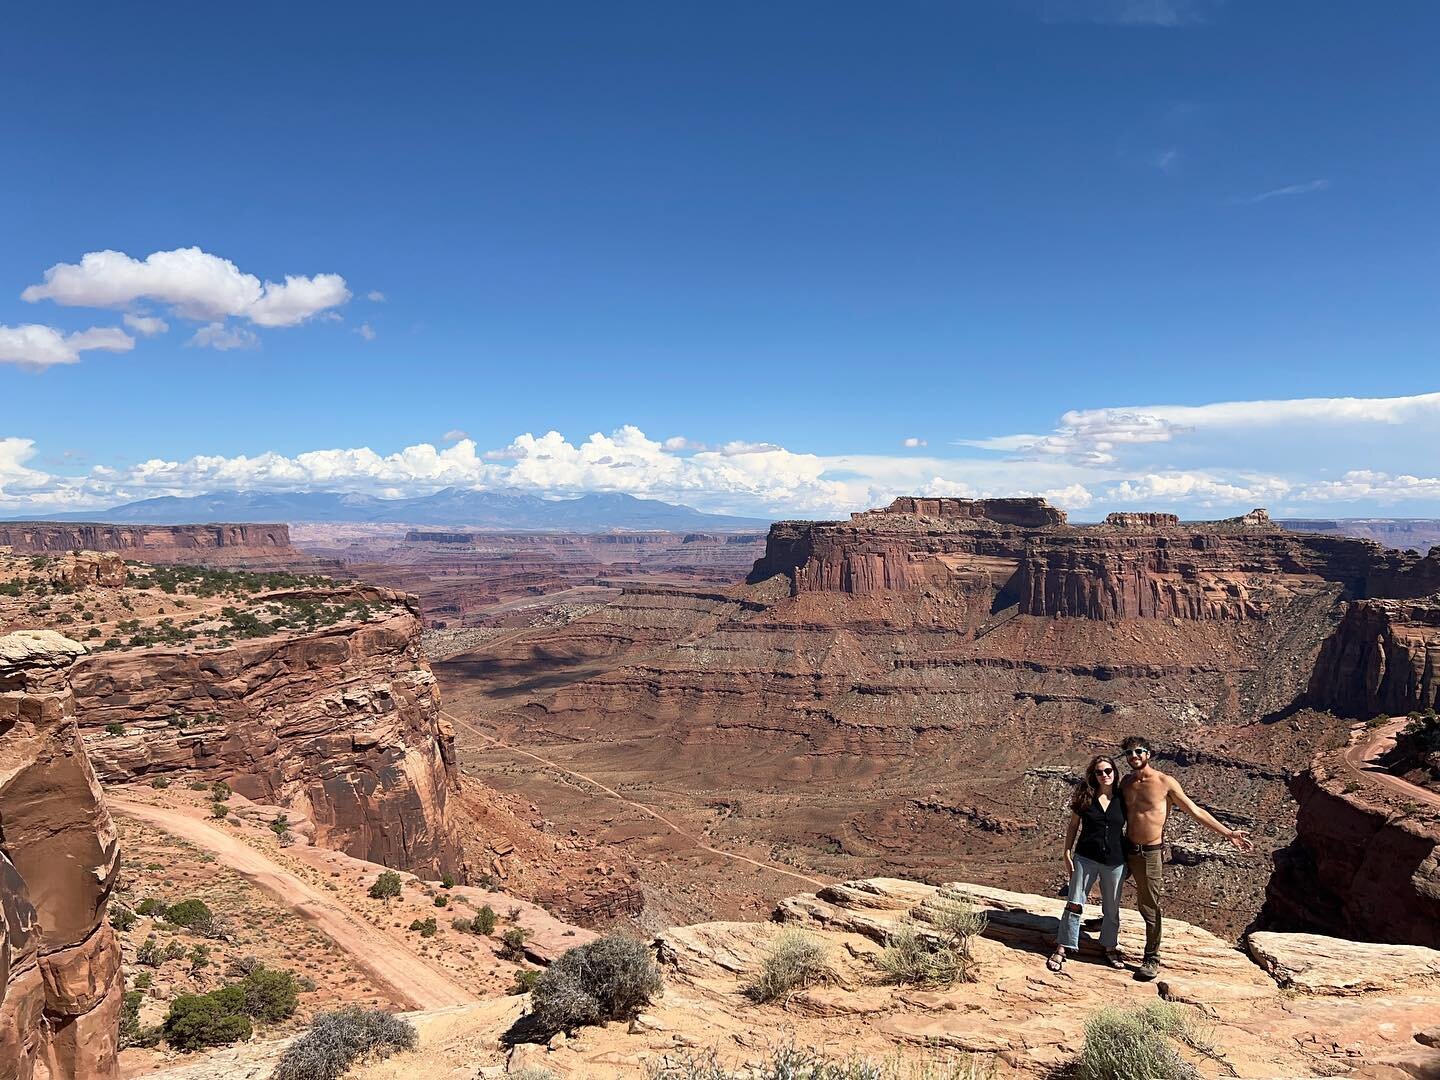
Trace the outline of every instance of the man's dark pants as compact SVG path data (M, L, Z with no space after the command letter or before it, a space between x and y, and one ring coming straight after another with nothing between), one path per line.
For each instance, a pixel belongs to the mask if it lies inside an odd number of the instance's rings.
M1137 891L1137 906L1146 927L1145 958L1158 958L1162 934L1162 916L1161 905L1163 892L1162 869L1162 844L1142 846L1127 845L1127 865L1135 880Z

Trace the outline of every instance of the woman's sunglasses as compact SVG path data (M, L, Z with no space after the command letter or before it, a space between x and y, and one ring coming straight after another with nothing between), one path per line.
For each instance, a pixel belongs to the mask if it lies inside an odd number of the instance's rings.
M1114 770L1111 768L1097 768L1095 771L1097 775L1114 775Z

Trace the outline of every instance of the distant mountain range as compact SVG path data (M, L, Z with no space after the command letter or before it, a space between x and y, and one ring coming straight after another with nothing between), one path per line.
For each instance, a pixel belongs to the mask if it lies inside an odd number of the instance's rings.
M1300 532L1314 532L1374 540L1387 547L1416 550L1423 554L1432 546L1440 545L1440 519L1351 518L1347 519L1284 519L1277 521L1283 528Z
M367 495L326 493L217 492L190 497L157 497L101 510L47 515L44 520L147 524L196 524L213 522L338 523L390 523L455 526L500 530L599 532L615 530L740 531L768 528L769 520L709 514L688 507L622 494L588 494L572 499L548 500L525 493L489 492L447 488L429 496L388 500Z

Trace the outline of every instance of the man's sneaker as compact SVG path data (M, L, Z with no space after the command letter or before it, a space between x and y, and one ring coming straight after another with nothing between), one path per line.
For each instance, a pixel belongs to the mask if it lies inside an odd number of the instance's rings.
M1160 970L1160 963L1158 957L1146 956L1135 974L1135 979L1142 981L1150 981L1156 979Z

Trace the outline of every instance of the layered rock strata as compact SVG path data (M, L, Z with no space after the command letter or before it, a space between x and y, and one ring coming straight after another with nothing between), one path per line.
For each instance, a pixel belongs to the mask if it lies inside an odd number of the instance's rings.
M85 648L51 631L29 631L0 636L0 993L0 1078L26 1080L33 1076L95 1080L115 1076L119 1018L123 993L119 949L106 918L106 905L119 868L117 836L75 724L74 703L67 676L73 662Z
M1440 594L1423 599L1406 601L1369 599L1348 603L1340 623L1323 648L1310 683L1311 703L1345 716L1366 719L1378 715L1398 715L1440 707Z
M72 676L79 718L97 771L105 782L125 783L178 773L205 780L222 780L255 802L283 805L315 824L316 842L364 859L435 876L459 870L459 852L446 819L447 798L455 776L453 733L440 715L439 691L420 647L420 623L413 598L386 590L365 588L316 594L331 603L359 599L373 607L367 622L349 620L319 631L237 641L223 651L157 648L96 654L77 664Z
M287 524L121 525L96 523L36 522L0 522L0 546L8 546L20 554L58 554L78 550L112 552L143 561L206 563L218 565L243 564L258 559L269 562L299 559L299 554L291 546Z

